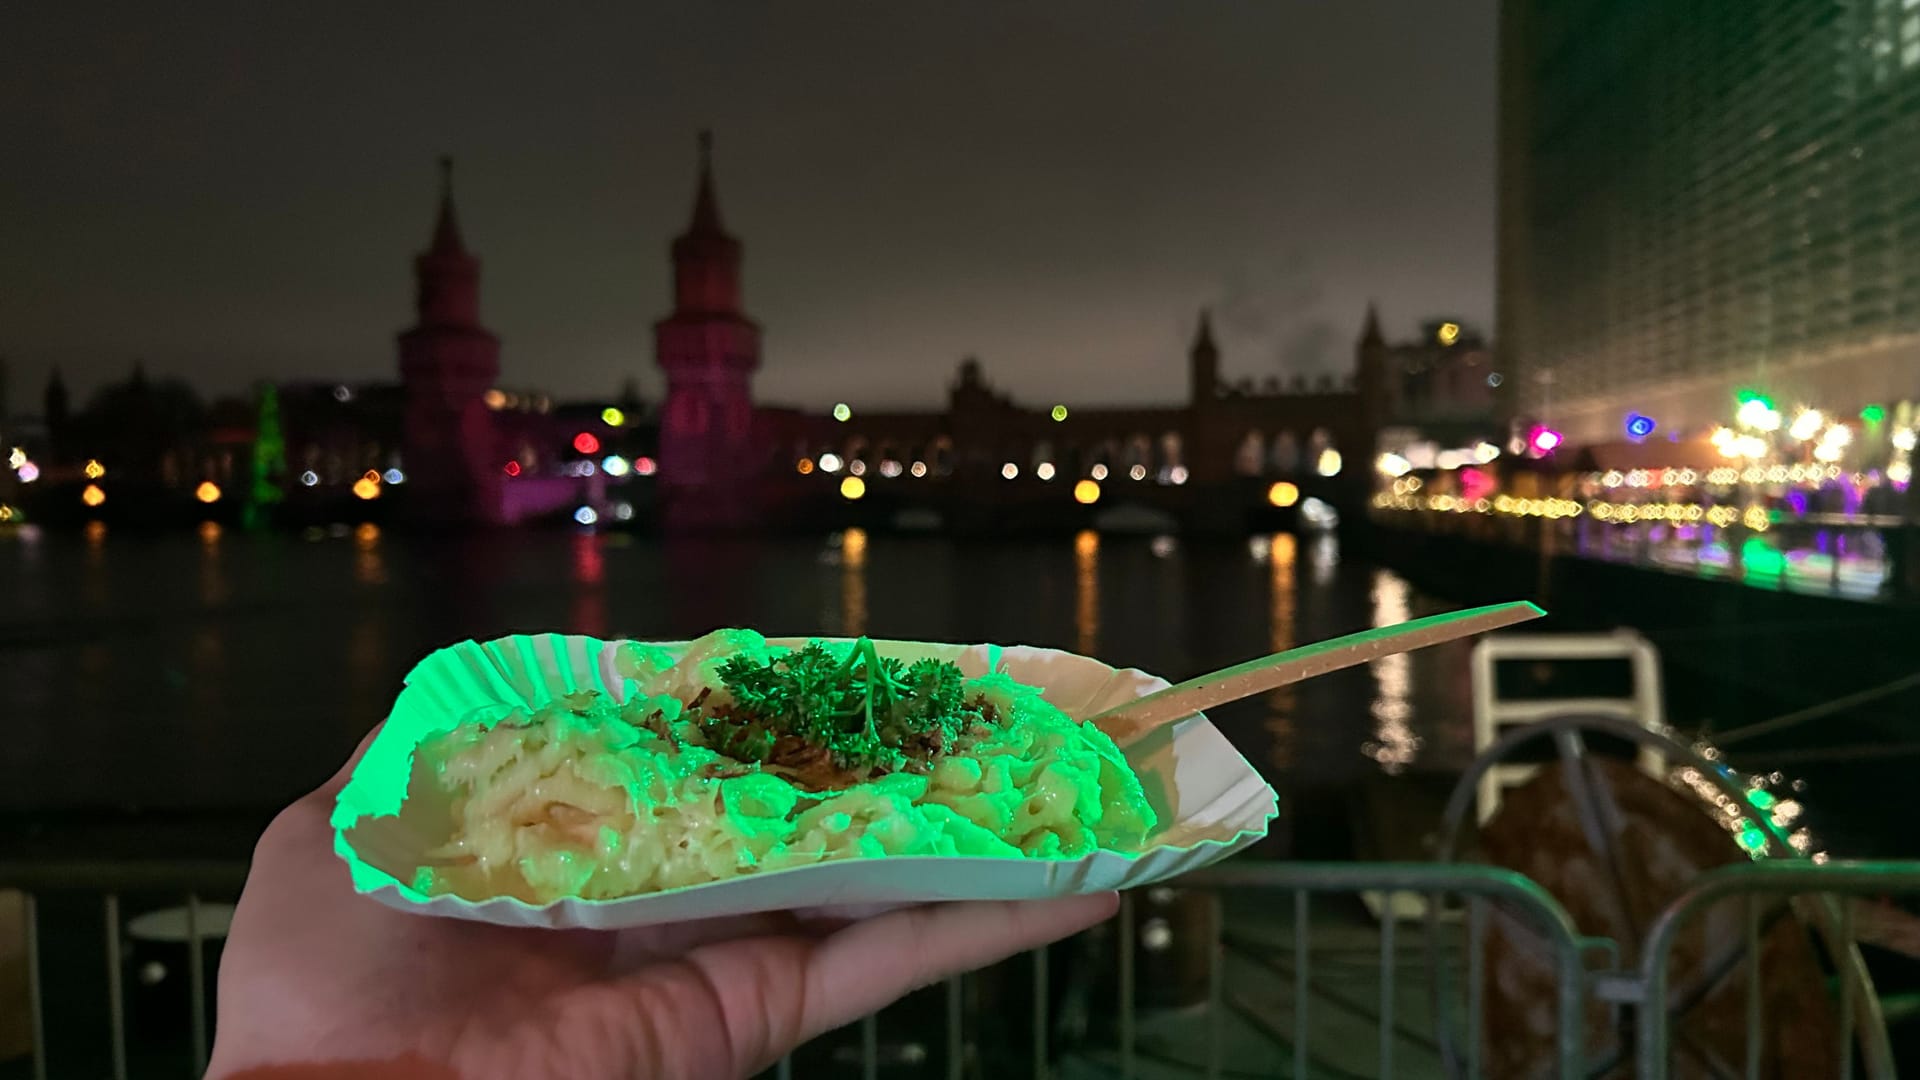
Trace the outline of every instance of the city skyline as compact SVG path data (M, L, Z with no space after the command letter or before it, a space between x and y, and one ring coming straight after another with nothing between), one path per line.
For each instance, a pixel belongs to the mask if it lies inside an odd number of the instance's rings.
M408 262L428 238L439 152L457 156L464 231L483 263L483 317L503 337L502 380L576 398L612 394L631 376L657 401L648 326L668 309L666 246L693 198L687 164L695 130L711 123L730 225L749 240L745 302L769 334L757 397L812 407L851 397L876 408L937 403L959 358L974 354L1017 397L1141 403L1178 396L1185 376L1180 360L1199 306L1215 307L1229 378L1343 370L1368 299L1378 299L1391 337L1438 313L1489 326L1492 289L1492 9L1432 14L1406 5L1371 4L1336 13L1300 8L1175 19L1130 5L1036 13L997 8L975 19L869 17L855 30L770 9L741 14L618 15L516 47L496 19L367 14L353 31L257 18L156 29L135 18L94 39L55 25L13 37L0 128L35 164L0 180L0 204L35 209L12 223L25 258L0 271L0 354L10 357L16 402L31 401L56 362L79 401L144 358L151 373L187 377L212 397L260 378L391 379L391 335L405 324ZM653 30L632 39L631 70L559 63L568 48L595 58L636 19ZM378 39L358 74L308 82L356 41ZM1358 22L1392 10L1391 30L1361 34ZM1369 78L1331 78L1354 65Z

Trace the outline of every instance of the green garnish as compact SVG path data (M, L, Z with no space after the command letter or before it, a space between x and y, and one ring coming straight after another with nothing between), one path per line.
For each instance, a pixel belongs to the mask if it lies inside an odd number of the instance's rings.
M820 641L762 663L741 656L728 660L717 673L734 702L708 720L722 750L742 760L771 761L787 736L829 754L834 765L842 769L889 772L927 760L951 746L966 729L984 718L981 709L966 702L963 673L952 663L926 658L907 666L897 659L880 657L871 639L860 638L842 659Z

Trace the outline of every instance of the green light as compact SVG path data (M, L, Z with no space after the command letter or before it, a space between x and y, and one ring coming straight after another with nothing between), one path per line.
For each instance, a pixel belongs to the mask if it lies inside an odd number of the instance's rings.
M1738 404L1745 405L1751 402L1757 402L1770 411L1774 409L1774 404L1771 398L1752 390L1740 390L1737 395Z
M1762 810L1769 810L1776 804L1777 800L1773 794L1763 789L1751 789L1747 794L1748 801L1755 807Z
M1749 538L1742 546L1741 555L1742 563L1749 572L1765 575L1777 575L1784 570L1786 561L1785 557L1758 538Z
M845 403L837 403L832 410L833 417L836 421L845 422L851 419L852 413L850 406Z
M1068 416L1068 408L1062 404L1056 404L1051 411L1051 416L1054 421L1059 422L1066 420Z
M1868 405L1860 411L1860 418L1869 425L1878 425L1884 421L1886 415L1884 407L1877 405Z
M1766 833L1749 821L1743 820L1744 827L1738 836L1737 841L1742 848L1750 852L1758 852L1766 846L1767 838Z

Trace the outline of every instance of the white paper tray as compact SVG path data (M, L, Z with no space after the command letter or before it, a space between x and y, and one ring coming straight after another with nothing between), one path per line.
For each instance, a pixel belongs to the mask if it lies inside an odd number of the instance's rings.
M480 710L534 709L563 694L595 688L623 701L629 685L613 669L616 642L549 633L463 643L427 656L410 674L386 724L351 775L334 808L335 851L350 864L356 889L391 907L419 913L516 926L611 929L775 910L878 907L946 900L1024 899L1139 887L1218 861L1262 837L1277 814L1277 797L1268 784L1205 718L1197 715L1123 749L1161 823L1138 854L1101 851L1076 859L898 856L828 862L614 900L567 899L537 906L509 897L477 902L451 896L429 897L410 887L421 853L445 841L453 826L445 801L424 791L406 795L414 747L427 737L450 729ZM1043 690L1046 699L1073 717L1082 717L1168 686L1166 680L1135 670L1118 670L1091 658L1049 649L876 641L880 654L909 660L929 656L952 660L970 677L996 669ZM805 638L776 642L797 647Z

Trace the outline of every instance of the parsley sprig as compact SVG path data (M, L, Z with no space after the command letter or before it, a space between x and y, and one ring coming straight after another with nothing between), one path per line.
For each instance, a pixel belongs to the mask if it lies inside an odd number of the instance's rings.
M929 658L908 665L895 658L881 657L872 641L863 637L842 657L819 641L764 662L736 656L719 668L719 677L734 701L720 743L731 755L748 760L767 761L782 736L795 736L806 744L827 749L837 765L855 770L894 771L948 748L968 727L982 719L981 711L966 701L963 673L953 664Z

